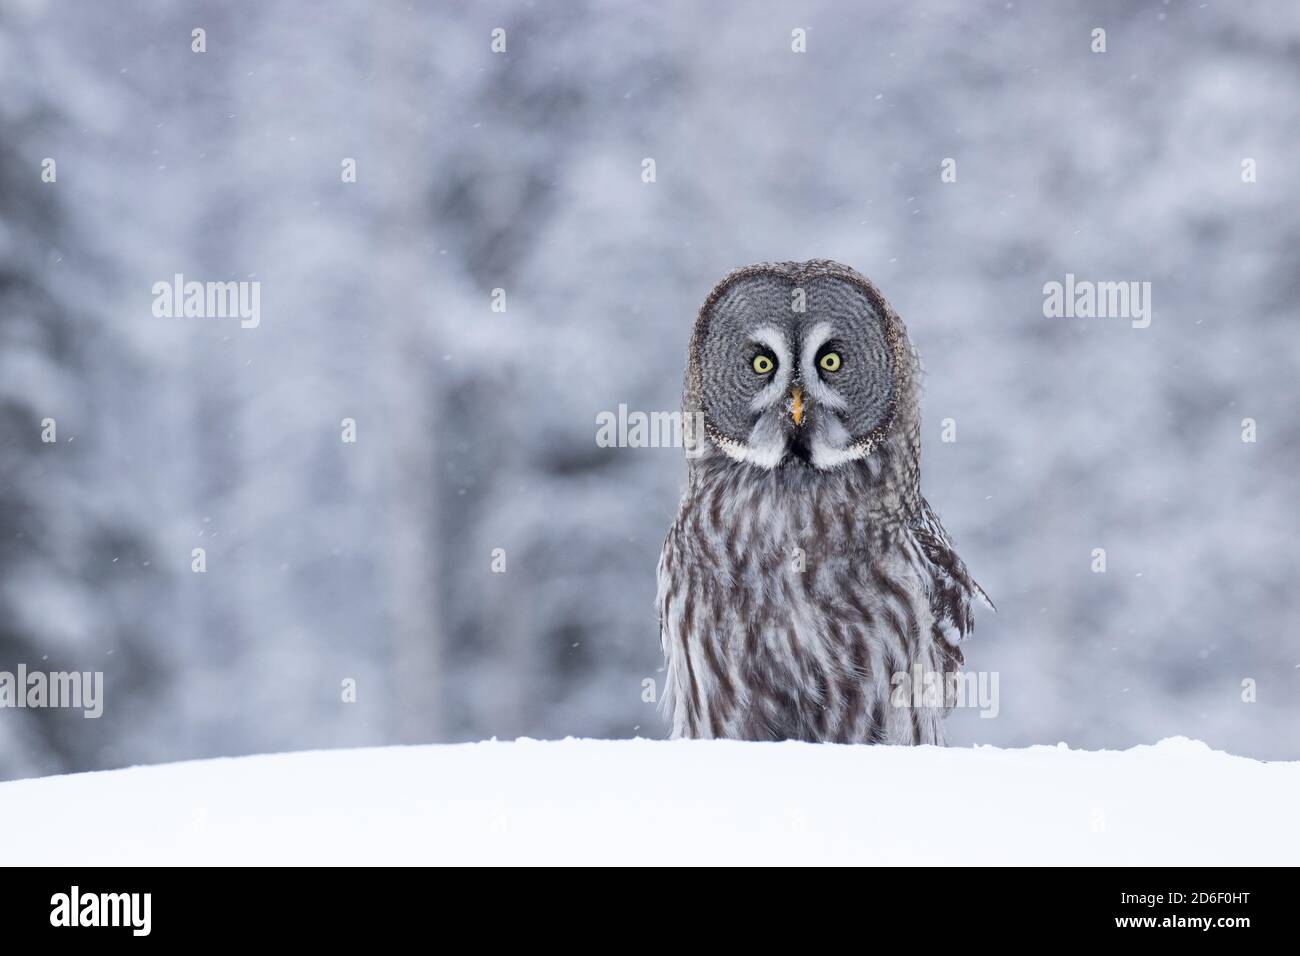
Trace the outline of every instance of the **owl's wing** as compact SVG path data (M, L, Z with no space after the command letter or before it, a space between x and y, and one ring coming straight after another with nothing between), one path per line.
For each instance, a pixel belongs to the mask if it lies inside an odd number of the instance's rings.
M930 567L929 584L930 602L936 626L960 663L962 657L957 645L973 631L972 599L978 600L991 610L996 610L986 593L974 580L954 548L942 523L923 496L919 510L908 527Z

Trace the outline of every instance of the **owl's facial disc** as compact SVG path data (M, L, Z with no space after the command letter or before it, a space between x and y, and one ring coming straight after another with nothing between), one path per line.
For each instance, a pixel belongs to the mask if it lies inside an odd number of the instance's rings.
M859 286L837 276L819 276L801 283L806 309L797 313L790 308L795 283L787 277L761 274L742 278L717 298L706 333L700 343L701 401L708 437L729 457L767 470L782 466L831 469L869 455L893 413L894 361L882 318Z

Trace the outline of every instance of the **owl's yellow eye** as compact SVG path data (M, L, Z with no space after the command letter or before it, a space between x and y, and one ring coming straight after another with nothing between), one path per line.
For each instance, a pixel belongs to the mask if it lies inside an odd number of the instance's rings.
M837 372L841 367L842 363L840 355L836 352L828 352L820 358L819 365L822 370L829 372Z
M753 358L752 365L754 372L761 375L767 375L774 371L775 367L775 362L770 356L763 354L758 354Z

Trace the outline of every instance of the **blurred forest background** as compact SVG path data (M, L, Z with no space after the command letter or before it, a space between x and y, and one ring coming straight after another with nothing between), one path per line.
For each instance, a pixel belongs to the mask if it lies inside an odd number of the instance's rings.
M1297 519L1300 251L1300 6L1289 2L561 3L55 2L0 0L0 667L106 672L105 714L0 710L0 778L247 752L519 736L663 736L665 729L641 682L661 678L653 569L686 474L681 450L597 448L600 411L677 409L688 329L709 287L732 267L763 259L837 258L874 278L908 324L926 365L923 486L1000 613L980 615L967 666L1000 673L1000 716L955 713L951 741L1120 748L1180 733L1251 756L1300 759L1300 665ZM151 287L174 276L261 282L261 324L154 317ZM1043 317L1043 285L1069 272L1083 279L1152 282L1153 323ZM193 548L207 549L207 573L191 573ZM939 441L942 419L956 419L957 442ZM58 443L40 441L45 417L57 420ZM1106 548L1107 573L1092 573L1092 549ZM357 183L340 182L345 157L357 160ZM207 53L191 52L193 28L206 29ZM1107 52L1091 52L1093 28L1107 30ZM1241 441L1245 417L1258 421L1258 442ZM43 159L57 160L57 182L41 182ZM1256 160L1258 182L1242 182L1242 159ZM340 420L351 417L359 440L342 443ZM806 29L807 52L791 51L793 29ZM946 157L957 160L956 183L939 177Z

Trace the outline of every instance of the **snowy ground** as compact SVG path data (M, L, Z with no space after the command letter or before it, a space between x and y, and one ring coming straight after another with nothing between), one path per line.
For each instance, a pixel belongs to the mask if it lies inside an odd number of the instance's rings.
M0 783L0 818L7 823L0 864L499 863L1222 864L1300 864L1300 831L1291 822L1300 798L1300 763L1262 763L1213 751L1202 743L1176 738L1122 752L1071 751L1062 746L1018 750L857 747L754 743L568 740L511 742L311 752L223 759Z

